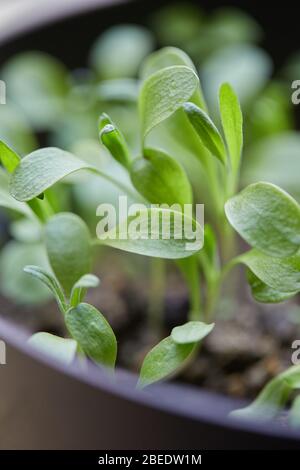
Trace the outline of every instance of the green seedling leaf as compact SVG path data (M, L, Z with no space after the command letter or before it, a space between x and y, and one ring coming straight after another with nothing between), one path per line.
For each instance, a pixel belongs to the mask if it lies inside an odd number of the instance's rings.
M294 428L300 428L300 397L299 395L294 399L289 415L289 425Z
M252 271L248 270L247 273L247 278L250 285L252 294L255 300L262 303L277 303L282 302L289 299L298 293L297 291L291 292L281 292L272 288L260 280Z
M0 206L4 208L12 210L24 216L29 218L33 218L34 216L33 212L31 210L27 204L18 201L11 196L7 188L4 186L0 187ZM3 179L5 178L1 178L1 184L2 182L9 183Z
M46 225L45 232L45 239L48 256L52 269L63 288L67 296L69 296L74 285L83 275L89 273L91 269L91 246L90 235L87 227L81 218L74 214L70 213L60 213L51 218Z
M6 143L0 140L0 160L2 163L4 167L9 173L13 173L13 172L18 165L20 161L20 158L17 153L12 150Z
M160 44L173 44L177 46L187 47L189 44L194 43L199 36L200 31L202 31L205 23L205 17L199 6L188 2L173 2L159 8L152 17L152 26Z
M226 163L226 151L224 143L222 137L217 128L207 114L201 109L193 103L188 102L183 105L183 108L189 120L198 134L204 146L216 157L224 164Z
M96 41L92 48L90 59L91 65L97 72L101 79L112 79L128 77L134 77L142 60L150 53L154 45L154 39L149 31L141 26L133 25L119 25L108 29Z
M126 168L128 168L130 164L130 155L128 147L124 137L120 131L106 114L104 114L100 117L99 124L99 133L100 139L103 144L110 152L114 159Z
M240 419L253 419L263 421L268 421L276 417L283 408L289 398L292 391L300 388L300 366L293 366L270 381L264 388L252 404L243 409L237 410L231 413L231 416Z
M295 292L300 290L300 255L298 254L292 257L286 258L277 258L271 257L255 249L254 249L238 257L239 261L244 264L265 284L273 289L282 293L288 293Z
M160 70L171 66L180 65L189 67L196 72L196 69L191 59L185 52L178 48L174 47L165 47L149 55L146 59L142 66L141 75L142 79L144 80L154 73L158 72Z
M35 334L28 340L28 344L37 349L41 352L51 357L56 360L68 365L72 363L76 357L77 343L73 339L69 339L61 338L52 334L47 333L43 332L40 332Z
M97 243L109 246L129 252L150 256L163 258L174 259L184 258L192 255L203 247L203 230L200 224L195 220L178 210L158 208L145 208L142 205L142 209L138 208L135 214L131 215L114 228L105 230L108 225L104 219L100 221L97 227L97 234L98 238Z
M42 52L25 52L15 56L5 64L1 72L1 76L5 82L9 84L7 92L9 100L19 106L33 127L33 128L40 131L47 130L52 126L56 124L58 119L62 114L64 110L65 99L69 88L68 73L63 64L54 58Z
M198 321L190 321L183 325L173 328L171 333L171 337L176 344L187 344L196 343L200 341L204 338L211 332L214 327L214 323L208 324Z
M107 102L111 103L114 102L118 103L122 102L129 103L136 103L138 98L139 88L139 84L138 80L129 78L120 78L118 79L104 80L99 83L96 88L97 97L103 102Z
M20 201L28 201L39 195L66 176L82 169L91 169L91 166L76 157L70 153L53 147L40 149L33 152L24 157L12 175L10 183L10 192L13 197Z
M231 166L235 174L238 171L240 164L243 142L243 118L238 98L229 83L225 83L220 87L219 96L219 102L222 125L231 161Z
M156 126L172 115L186 102L191 100L199 88L199 80L196 74L191 68L184 66L172 66L163 69L153 74L145 80L142 86L139 99L139 103L143 132L144 137Z
M70 298L70 305L74 307L78 305L83 299L86 293L87 289L97 287L100 283L100 281L98 277L92 274L86 274L80 278L73 286Z
M217 116L218 106L218 92L223 82L230 83L239 98L243 108L252 103L254 99L264 87L268 80L272 71L272 64L269 56L261 49L255 46L248 44L238 44L220 48L217 51L209 56L201 65L201 80L203 85L204 93L207 99L209 108L213 112L212 116Z
M66 310L66 302L64 294L59 284L53 275L42 268L37 266L28 265L24 267L24 272L30 275L35 278L39 279L42 283L48 287L53 294L59 306L61 312L64 313Z
M150 202L154 204L160 204L164 203L170 205L178 203L182 206L192 203L192 191L190 183L184 170L180 164L175 160L163 152L155 149L144 149L143 157L135 159L132 163L130 170L131 181L136 189L141 194Z
M42 241L42 227L36 220L24 217L11 222L9 229L10 233L15 240L22 242L29 243L34 243ZM23 204L22 202L18 204Z
M299 151L300 143L300 133L295 131L281 132L275 135L263 138L249 146L247 148L243 161L241 178L243 186L260 181L267 181L277 185L288 192L300 202L300 187L299 183L300 165ZM284 103L288 103L287 98Z
M169 336L163 340L150 351L146 356L142 365L138 385L139 389L171 376L180 369L184 367L185 364L195 349L195 343L183 344L178 344Z
M38 265L47 270L49 269L47 258L44 246L39 243L22 243L14 241L10 241L2 248L0 258L0 289L2 294L12 300L15 304L28 305L41 305L46 302L51 298L51 294L48 288L41 284L38 280L31 277L24 273L24 266L31 264Z
M4 141L20 155L22 156L34 150L38 144L36 139L28 122L17 106L13 105L11 101L4 106L0 106L0 139Z
M228 220L238 233L252 246L272 256L279 257L286 257L295 253L300 248L300 208L296 201L284 191L274 185L267 183L257 183L249 186L236 196L227 201L225 206L225 210Z
M106 319L95 307L85 303L82 303L77 306L68 310L65 317L67 328L74 339L78 342L84 353L97 363L107 367L113 368L115 364L117 352L117 342L113 331Z

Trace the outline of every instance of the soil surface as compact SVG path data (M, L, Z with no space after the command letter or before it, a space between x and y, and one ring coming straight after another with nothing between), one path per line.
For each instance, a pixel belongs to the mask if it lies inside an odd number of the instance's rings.
M221 299L216 324L212 333L204 340L198 355L189 367L175 379L234 397L252 399L270 379L291 365L292 342L300 338L300 308L295 301L276 305L262 305L252 301L248 289L239 287L239 300L233 303L225 295ZM145 261L142 267L135 265L128 271L129 260L124 257L110 253L101 260L101 269L97 270L102 283L98 289L90 291L86 300L100 309L112 326L117 336L119 348L118 359L118 366L134 371L138 370L146 353L163 337L167 336L173 327L186 321L189 308L186 288L180 276L171 269L168 275L166 292L164 300L164 313L161 323L160 332L150 332L148 310L149 280L147 276L149 265ZM39 331L46 331L60 335L66 335L63 321L54 301L37 307L16 305L2 296L0 300L0 313L16 322L30 334ZM136 272L145 272L137 278ZM245 276L238 277L244 282Z

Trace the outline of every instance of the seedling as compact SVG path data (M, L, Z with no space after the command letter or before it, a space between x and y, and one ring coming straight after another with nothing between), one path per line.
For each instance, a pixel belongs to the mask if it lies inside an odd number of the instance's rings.
M1 203L37 220L44 228L44 239L51 270L45 271L38 267L25 267L26 272L40 279L52 292L65 319L66 327L72 339L64 340L40 333L31 340L36 345L48 345L52 351L65 350L64 356L69 363L76 351L107 367L114 367L117 350L116 339L104 316L93 307L83 302L86 290L97 285L97 279L91 274L94 245L102 244L155 258L175 260L188 284L190 299L190 309L188 322L173 329L170 335L157 344L146 356L141 369L138 387L143 387L178 373L195 355L203 338L212 331L216 319L218 300L225 280L233 267L243 263L247 269L247 278L254 298L260 302L279 302L291 297L300 291L300 208L296 201L282 189L267 182L254 183L238 193L243 137L243 120L238 98L229 83L222 84L219 93L219 121L214 122L208 112L198 76L190 59L184 52L174 48L167 48L151 55L143 65L139 101L141 135L140 156L133 156L121 131L107 114L101 115L99 122L99 139L117 162L121 164L130 177L131 184L125 184L113 176L63 150L56 148L40 149L21 158L3 143L0 152L3 165L9 174L9 191L5 191ZM152 215L162 216L164 210L175 216L179 214L184 218L184 206L196 202L190 164L193 159L201 166L202 175L197 182L201 195L200 203L205 203L207 223L204 228L205 247L187 252L185 241L174 236L167 240L162 226L154 238L148 226L146 236L135 240L122 236L128 229L130 218L116 227L115 238L92 239L87 226L78 216L68 213L55 214L47 193L56 183L77 171L84 170L107 179L136 201L146 203L148 207L139 215L146 220ZM235 231L247 242L251 249L240 255ZM159 263L153 271L154 283L158 268L162 283L164 274ZM169 208L153 207L149 204L167 204ZM193 226L200 225L192 213ZM159 305L157 297L154 304Z

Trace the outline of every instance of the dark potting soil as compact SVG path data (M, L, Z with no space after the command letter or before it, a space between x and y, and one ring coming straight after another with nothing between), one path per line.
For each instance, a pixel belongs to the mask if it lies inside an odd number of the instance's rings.
M204 340L198 355L190 366L175 379L230 396L234 397L252 399L272 377L291 366L292 344L295 340L300 339L300 308L295 301L276 305L264 305L253 302L245 286L238 300L234 302L223 296L220 302L218 315L214 331ZM167 336L173 327L186 321L189 308L186 288L180 276L172 270L168 273L167 286L164 301L164 312L161 328L161 336L150 331L147 313L148 309L149 282L146 268L145 275L137 277L133 273L126 272L119 256L110 255L101 261L101 268L98 273L101 280L100 287L89 292L86 300L99 308L109 321L117 336L119 349L118 358L118 366L137 372L145 355L161 338ZM66 334L63 321L54 301L42 306L17 306L1 295L0 300L0 313L27 330L29 334L39 331L46 331L62 336Z

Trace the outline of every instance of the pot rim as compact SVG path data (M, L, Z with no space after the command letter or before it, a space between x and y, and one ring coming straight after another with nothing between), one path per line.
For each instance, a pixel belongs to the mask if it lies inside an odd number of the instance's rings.
M0 337L4 342L31 359L45 366L54 370L62 376L66 375L76 380L125 400L175 415L184 417L196 421L200 421L219 426L229 431L236 430L275 437L286 438L299 441L300 437L300 432L290 428L284 429L275 422L263 423L256 421L237 420L229 417L228 413L246 403L245 402L204 390L195 386L176 383L162 383L153 385L142 391L136 389L138 375L120 368L116 370L116 379L112 381L106 372L91 363L84 371L76 362L70 365L65 364L34 348L27 342L28 334L14 323L0 316ZM213 400L215 406L211 406ZM6 367L9 365L9 358Z
M27 342L28 334L17 325L10 321L0 316L0 339L20 352L37 362L56 371L62 375L66 375L125 400L175 415L185 417L195 421L200 421L219 426L227 430L238 430L254 434L300 441L300 431L289 428L284 429L275 422L263 423L256 421L237 420L229 417L228 412L244 405L245 401L241 401L215 393L204 390L195 386L183 384L165 383L156 384L143 391L136 390L137 375L119 368L116 373L117 380L108 380L107 374L94 365L90 365L84 372L76 363L69 365L64 364L30 346ZM0 47L7 42L25 34L40 29L44 26L100 8L106 8L115 6L119 4L134 3L133 0L73 0L72 4L55 0L45 3L42 8L37 9L35 0L23 0L22 7L15 17L10 17L6 28L0 28ZM24 17L24 12L29 7L34 9ZM214 400L214 406L210 406Z
M0 20L0 46L12 39L16 39L22 34L33 31L49 24L79 15L82 13L87 12L101 8L111 7L126 3L130 3L133 0L73 0L70 2L63 2L60 0L40 0L38 7L35 0L22 0L22 3L18 2L5 5L6 11L1 12L2 16Z

